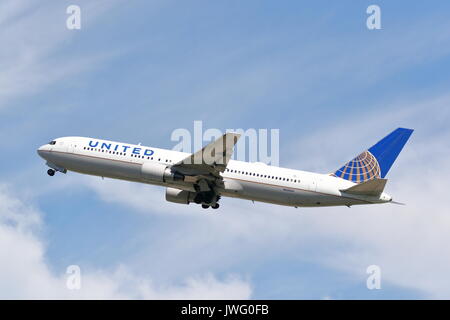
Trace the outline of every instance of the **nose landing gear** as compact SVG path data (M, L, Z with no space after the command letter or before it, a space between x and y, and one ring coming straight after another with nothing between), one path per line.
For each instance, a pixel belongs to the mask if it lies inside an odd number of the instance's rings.
M66 174L68 170L60 166L54 164L47 161L46 165L51 168L47 170L47 174L50 176L54 176L56 172L60 172Z

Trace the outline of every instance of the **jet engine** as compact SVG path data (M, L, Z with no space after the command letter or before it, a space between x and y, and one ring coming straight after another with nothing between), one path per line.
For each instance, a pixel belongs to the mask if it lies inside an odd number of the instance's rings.
M142 163L141 172L142 178L149 181L164 182L184 181L184 175L175 171L173 171L166 165L158 163L148 162Z
M194 196L194 194L195 193L184 190L182 190L174 188L166 188L166 196L165 196L167 201L182 204L189 204Z

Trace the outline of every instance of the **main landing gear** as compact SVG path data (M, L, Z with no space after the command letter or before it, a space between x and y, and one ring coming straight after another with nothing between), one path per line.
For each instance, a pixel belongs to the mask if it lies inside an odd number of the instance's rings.
M55 170L51 169L50 168L47 172L48 175L50 176L54 176L55 174Z
M213 209L218 209L220 205L218 204L220 203L216 203L210 206L206 204L202 204L202 208L204 209L208 209L210 207Z
M202 208L205 209L211 208L213 209L217 209L219 208L219 204L218 202L220 198L220 196L215 192L211 189L206 191L200 191L198 186L197 186L196 190L198 190L193 200L193 202L197 204L201 204Z

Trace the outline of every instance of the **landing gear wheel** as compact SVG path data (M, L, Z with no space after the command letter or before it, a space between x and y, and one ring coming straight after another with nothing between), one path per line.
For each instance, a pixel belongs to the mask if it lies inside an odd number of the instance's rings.
M208 209L209 207L209 205L203 204L202 205L203 210L204 209Z
M55 174L55 170L51 169L50 168L47 172L48 175L50 176L54 176Z
M218 204L220 203L217 203L212 206L210 207L213 209L218 209L220 205Z

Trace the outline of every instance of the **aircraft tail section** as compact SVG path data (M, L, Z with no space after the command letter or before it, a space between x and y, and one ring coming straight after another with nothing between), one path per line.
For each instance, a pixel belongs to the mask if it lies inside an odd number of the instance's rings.
M347 163L331 175L333 175L356 183L360 183L368 181L372 179L383 179L386 175L414 130L411 129L399 128L392 132L373 146L356 157Z

